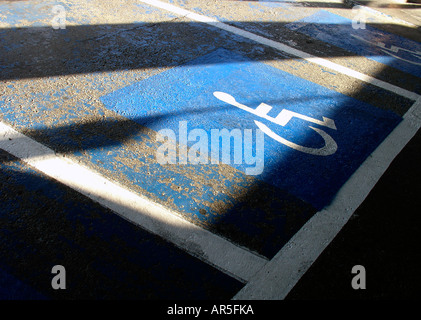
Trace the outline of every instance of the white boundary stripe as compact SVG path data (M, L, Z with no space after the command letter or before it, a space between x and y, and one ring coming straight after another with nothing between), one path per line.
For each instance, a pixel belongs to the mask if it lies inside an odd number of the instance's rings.
M267 259L261 257L181 218L171 211L140 196L122 187L87 168L64 157L56 155L54 151L24 135L18 132L8 125L0 121L0 148L20 159L32 167L66 185L113 211L127 220L173 243L185 251L234 277L243 282L247 282L251 277L267 263Z
M337 64L322 58L317 57L302 51L283 44L252 33L226 24L212 18L192 12L164 2L156 0L138 0L141 2L160 8L196 21L208 24L256 42L273 48L322 66L354 78L371 84L399 95L415 101L419 96L418 94L396 86L346 67Z
M421 127L421 98L419 98L405 115L403 120L359 168L340 190L332 204L312 217L275 256L272 260L265 265L247 285L235 295L234 300L247 300L252 299L277 300L284 299L289 292L317 258L344 226L353 213L364 200L394 159Z

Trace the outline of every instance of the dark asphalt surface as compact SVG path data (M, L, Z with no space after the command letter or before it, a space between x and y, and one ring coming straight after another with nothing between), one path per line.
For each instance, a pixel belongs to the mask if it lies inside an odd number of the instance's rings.
M0 150L0 200L2 207L0 218L0 300L42 300L54 299L75 300L168 299L229 299L242 287L241 283L207 264L195 258L161 238L151 234L118 216L114 213L68 187L32 169L4 151ZM57 264L65 267L65 281L66 287L62 290L54 290L51 285L54 275L51 268Z
M421 234L419 228L421 221L421 199L420 195L421 167L421 130L415 136L395 159L382 177L342 230L324 251L288 295L286 300L323 299L378 299L384 300L407 299L412 300L421 298L420 288L421 282L421 252L420 248L421 240ZM353 265L363 265L366 270L366 289L354 290L351 285L352 278L356 275L351 273Z

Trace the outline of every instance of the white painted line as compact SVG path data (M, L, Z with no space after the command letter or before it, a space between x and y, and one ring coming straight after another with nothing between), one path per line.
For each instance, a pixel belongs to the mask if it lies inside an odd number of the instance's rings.
M261 257L224 239L183 219L173 212L138 195L107 179L95 172L62 156L56 155L54 151L24 135L18 132L8 125L0 121L0 148L20 159L32 167L66 185L113 211L127 220L173 243L180 248L241 281L246 282L267 263L267 259Z
M158 0L138 0L149 5L163 9L198 22L205 23L256 42L273 48L300 58L307 61L330 69L340 73L362 81L376 86L415 101L419 96L418 94L388 83L370 76L332 62L322 58L317 57L286 45L235 27L228 25L217 20L203 15L198 14Z
M252 300L256 299L269 300L283 300L289 292L317 258L344 226L353 213L364 200L394 159L421 127L421 98L419 98L405 115L403 120L359 168L340 190L331 205L319 212L306 223L275 256L272 260L265 265L247 285L235 295L234 300Z

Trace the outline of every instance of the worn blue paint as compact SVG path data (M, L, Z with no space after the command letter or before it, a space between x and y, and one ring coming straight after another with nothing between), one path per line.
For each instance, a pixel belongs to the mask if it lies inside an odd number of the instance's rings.
M287 28L298 31L317 39L334 45L359 55L390 66L416 76L421 77L421 44L417 42L399 36L373 27L368 24L363 28L354 29L351 20L324 10L320 10L314 14L292 23L286 25ZM358 27L357 23L362 22L355 20L354 25ZM393 46L397 47L394 50Z
M130 138L130 143L146 144L154 148L148 135L137 129L112 138L104 134L111 128L125 127L124 123L106 118L96 124L79 126L83 118L99 112L97 105L80 97L71 112L54 112L63 105L65 97L69 95L69 88L32 93L33 104L22 104L17 92L0 98L0 109L4 120L19 128L38 130L43 137L41 141L55 150L62 150L84 161L88 160L100 170L116 173L153 200L168 205L193 221L205 226L220 228L224 236L271 258L316 210L326 205L349 176L400 119L395 114L383 111L261 63L252 61L236 53L221 49L193 60L186 64L148 78L102 97L105 106L129 119L154 129L171 128L177 133L179 121L187 121L188 129L201 128L205 130L227 128L256 129L254 121L256 117L216 99L212 94L214 90L225 91L247 106L255 109L262 101L274 107L269 115L274 116L283 108L294 111L319 119L323 116L335 119L338 130L325 129L338 142L339 152L333 156L321 159L295 151L266 137L264 142L266 151L264 173L253 180L248 179L244 172L250 165L232 165L239 170L223 183L233 194L219 192L212 184L202 183L198 186L194 175L186 174L189 170L210 179L219 180L223 177L219 172L200 165L185 165L186 173L155 163L150 154L135 153L122 145L123 140ZM284 137L297 143L318 146L322 143L305 121L295 118L284 128L270 127ZM263 181L272 186L274 200L268 202L266 207L249 207L235 190L250 190L248 197L253 197L252 185ZM105 86L94 77L88 88L101 95ZM218 209L212 206L216 202L234 205L229 209ZM36 107L38 111L35 117L27 115ZM131 159L132 165L127 164L120 159ZM237 235L236 239L232 238L234 228ZM52 126L44 125L47 118Z
M273 107L268 115L275 117L283 108L320 120L325 116L334 120L337 130L321 127L337 142L338 150L333 156L316 156L294 150L266 136L265 141L265 165L263 173L255 177L286 191L320 209L329 203L342 185L367 157L401 120L399 116L392 112L379 109L306 80L302 79L260 62L256 62L224 49L219 49L182 66L170 70L116 91L101 98L106 107L130 119L157 131L164 129L171 129L178 135L179 121L187 121L188 129L198 128L203 129L211 136L210 129L257 129L254 120L259 120L266 124L279 135L293 142L304 146L318 148L323 146L323 141L320 136L310 129L309 125L318 126L294 117L285 127L278 126L254 115L216 99L212 92L219 91L229 93L239 102L254 109L263 102ZM232 167L244 172L249 165L230 163ZM181 178L175 183L184 184Z

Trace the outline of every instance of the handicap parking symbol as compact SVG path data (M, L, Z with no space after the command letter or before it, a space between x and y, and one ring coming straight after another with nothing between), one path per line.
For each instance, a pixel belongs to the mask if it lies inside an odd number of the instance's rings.
M260 61L254 61L238 53L221 48L183 64L104 96L100 99L107 108L157 132L163 129L172 129L177 135L180 122L187 122L190 128L198 128L210 133L212 129L259 129L265 133L264 171L255 177L283 190L319 209L329 204L340 188L395 127L403 119L392 111L381 109L286 72ZM230 164L234 168L244 173L247 169L244 164Z
M244 110L259 117L269 120L277 125L284 126L294 117L295 117L336 130L336 127L333 120L328 118L323 117L323 121L315 119L284 109L274 118L267 115L272 108L272 107L262 102L255 110L239 103L229 94L222 92L213 92L214 96L220 100ZM311 126L309 127L316 132L324 139L325 143L322 148L311 148L298 145L281 137L273 131L266 125L258 120L254 120L257 127L270 137L279 142L296 150L310 154L323 156L327 156L335 153L337 149L337 144L326 132L320 129Z

